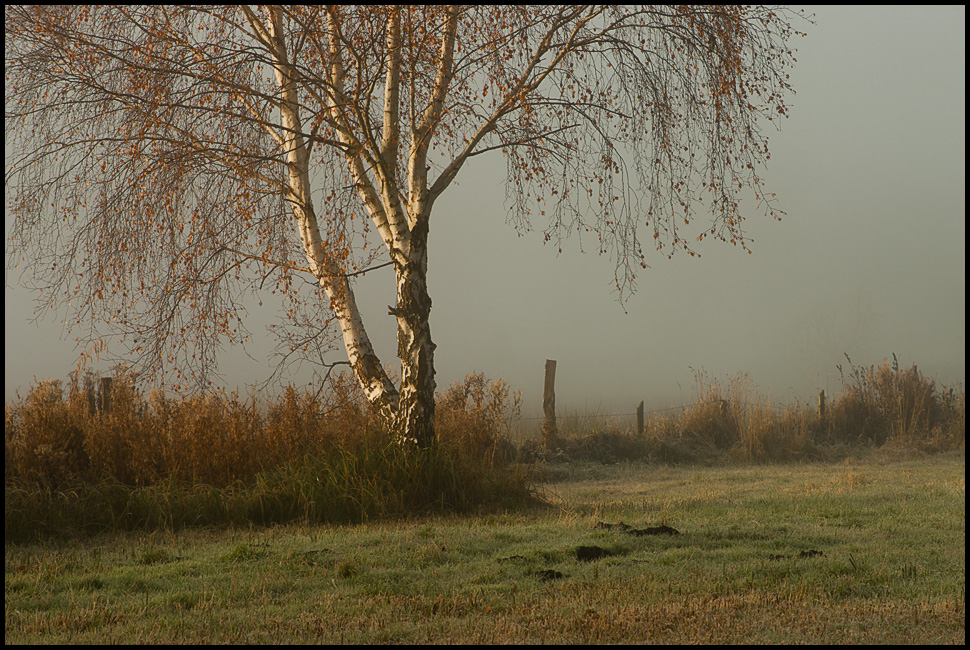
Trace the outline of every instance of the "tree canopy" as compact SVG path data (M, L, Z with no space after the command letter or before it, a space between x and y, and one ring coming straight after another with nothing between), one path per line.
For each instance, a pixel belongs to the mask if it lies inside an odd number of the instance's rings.
M280 330L283 358L324 357L338 328L351 367L367 396L395 428L424 443L433 436L434 367L426 279L432 207L471 157L493 153L506 157L511 221L519 228L541 228L544 240L557 243L571 232L591 233L616 263L616 288L629 293L646 262L645 247L694 255L697 242L711 236L747 249L740 195L750 190L760 211L778 217L773 195L762 188L761 170L770 156L763 127L787 115L793 14L783 9L735 6L286 6L7 6L5 10L5 187L15 222L8 243L8 267L24 265L46 308L68 307L71 322L87 331L86 343L117 335L131 345L123 355L149 377L173 371L175 384L206 385L219 347L247 341L245 300L282 293L288 309ZM401 380L397 387L374 352L356 304L353 278L378 264L394 267ZM701 209L711 218L697 233L687 231Z

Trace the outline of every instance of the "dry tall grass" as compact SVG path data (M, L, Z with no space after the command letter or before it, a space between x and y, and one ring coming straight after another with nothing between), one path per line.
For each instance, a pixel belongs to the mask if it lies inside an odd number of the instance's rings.
M915 365L902 371L895 358L870 368L851 366L848 373L843 373L842 391L831 399L823 418L815 406L801 405L778 406L765 394L757 390L745 373L723 382L702 372L696 373L696 397L694 403L677 412L659 414L647 419L643 436L632 435L628 428L600 427L562 442L566 457L586 457L610 462L623 458L675 463L712 462L724 459L746 461L785 461L836 457L850 447L889 445L925 452L963 448L965 444L965 391L939 387L920 373Z
M521 463L582 458L607 462L638 459L675 463L817 459L836 457L847 446L890 444L929 452L965 446L965 392L939 387L913 367L901 371L895 359L870 368L851 366L823 418L808 406L776 406L742 374L724 383L698 372L696 401L679 413L660 414L648 420L642 437L608 420L561 440L563 448L555 453L540 451L536 440L515 446L510 441L522 398L504 382L473 373L440 394L436 406L438 445L423 453L403 449L383 432L355 383L337 377L326 393L302 393L290 387L263 408L250 396L221 392L173 400L158 390L143 398L122 375L113 381L110 395L90 395L96 384L91 374L65 391L59 381L43 381L5 410L5 530L8 537L100 528L313 520L359 520L435 508L464 509L530 498L533 471ZM92 408L110 397L109 412Z
M221 392L175 400L155 390L145 400L122 375L110 386L110 411L98 412L85 392L96 385L89 375L81 388L72 385L66 395L59 381L45 381L31 388L25 399L5 407L5 530L8 536L82 529L216 523L261 523L292 520L342 521L401 515L433 508L459 510L532 498L532 483L528 472L506 470L512 451L508 439L508 424L518 408L520 398L501 381L491 382L481 375L471 375L444 392L438 402L439 444L432 450L405 450L382 431L355 384L338 377L323 395L287 389L266 407L258 407L255 397Z
M850 364L848 373L842 372L843 388L831 411L825 426L827 435L837 439L868 441L878 444L889 442L898 444L931 448L948 448L965 442L965 392L956 393L952 388L939 389L934 381L923 376L914 363L909 369L901 369L894 354L891 364L888 359L878 366L863 367Z

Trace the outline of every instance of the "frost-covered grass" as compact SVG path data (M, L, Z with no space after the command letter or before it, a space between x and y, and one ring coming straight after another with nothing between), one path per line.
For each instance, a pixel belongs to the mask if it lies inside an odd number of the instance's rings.
M349 525L306 525L155 532L113 532L83 539L5 545L5 640L9 643L292 643L369 642L438 643L560 642L571 643L965 643L965 457L958 452L902 462L880 453L840 462L715 467L572 463L574 478L549 485L545 505L474 515L436 515ZM664 525L677 530L679 535L635 535L628 531ZM580 546L601 548L599 560L579 561Z

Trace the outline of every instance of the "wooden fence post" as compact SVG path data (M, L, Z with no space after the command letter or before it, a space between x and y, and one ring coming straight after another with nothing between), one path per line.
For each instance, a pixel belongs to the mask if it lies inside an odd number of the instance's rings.
M112 377L101 377L101 386L99 406L100 411L104 414L108 414L111 409L111 393Z
M824 429L826 413L825 395L824 390L821 390L819 394L818 401L818 416L820 424Z
M88 409L89 415L93 417L97 412L96 396L93 384L87 384L84 389L88 405Z
M643 435L644 429L644 402L640 401L638 405L636 410L637 432L637 436Z
M555 381L556 361L547 359L545 363L545 369L543 399L543 408L544 420L541 428L545 446L547 450L552 451L558 447L558 434L556 422L555 407Z

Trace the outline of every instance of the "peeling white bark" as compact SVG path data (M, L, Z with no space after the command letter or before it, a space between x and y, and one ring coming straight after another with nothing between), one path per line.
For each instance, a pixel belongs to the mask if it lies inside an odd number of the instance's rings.
M346 271L331 258L321 238L310 192L308 159L297 97L297 74L288 58L279 11L269 8L266 31L281 96L280 106L288 171L286 195L296 217L308 264L329 298L339 322L350 364L366 395L402 440L429 447L434 437L434 349L429 322L431 300L427 290L427 233L432 200L428 192L427 157L432 133L441 115L444 97L451 80L458 11L451 8L442 39L440 61L430 100L412 136L408 162L408 197L405 205L396 172L400 132L399 113L400 81L400 15L392 14L387 25L387 70L385 88L384 117L379 156L367 156L368 149L355 132L348 98L343 95L345 82L338 14L331 8L327 14L329 57L327 105L358 193L390 253L396 276L397 304L389 310L398 320L398 354L402 370L401 389L396 389L384 371L365 330Z
M399 393L384 371L366 332L353 290L343 268L332 258L322 240L312 201L309 177L308 157L303 136L303 127L297 99L296 75L286 55L286 44L282 34L281 19L278 12L269 8L268 32L274 46L271 51L274 61L274 69L281 91L281 119L284 129L284 144L288 170L288 183L285 192L297 221L302 242L309 267L328 297L339 323L349 362L364 390L366 398L388 416L396 409Z

